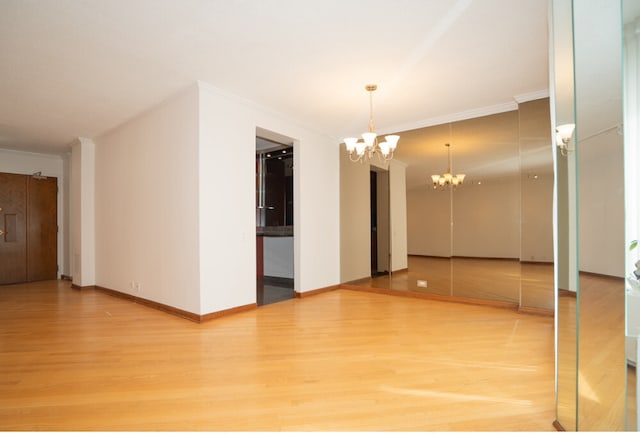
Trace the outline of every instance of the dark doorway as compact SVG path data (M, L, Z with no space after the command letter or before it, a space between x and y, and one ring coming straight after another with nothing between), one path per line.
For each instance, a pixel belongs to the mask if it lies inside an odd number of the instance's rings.
M57 177L32 176L18 174L0 173L0 284L8 284L53 279L57 279Z
M371 276L375 277L389 274L391 257L390 252L390 202L389 171L373 166L370 172L370 211L371 233Z
M370 192L371 238L371 276L374 277L378 275L378 227L378 218L377 187L377 173L374 171L370 171Z
M294 254L293 229L294 221L293 186L294 182L293 169L293 144L284 144L257 136L256 145L256 203L257 293L256 297L258 306L294 298L294 275L293 260Z

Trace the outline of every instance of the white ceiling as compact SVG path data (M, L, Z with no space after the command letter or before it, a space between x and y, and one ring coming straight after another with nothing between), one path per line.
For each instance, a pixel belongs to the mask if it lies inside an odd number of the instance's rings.
M518 99L525 100L548 95L548 53L547 0L54 0L0 0L0 148L56 153L65 152L75 137L95 138L199 80L281 113L300 123L339 140L366 130L370 99L363 86L375 82L379 88L374 94L374 120L378 133L402 131L476 115L508 110Z

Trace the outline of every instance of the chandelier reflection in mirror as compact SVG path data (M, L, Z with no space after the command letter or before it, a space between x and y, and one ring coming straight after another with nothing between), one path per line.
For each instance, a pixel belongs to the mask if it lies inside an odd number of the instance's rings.
M379 142L374 129L373 118L372 99L373 91L377 90L377 85L373 84L369 84L364 87L369 92L370 102L370 109L369 128L368 132L362 134L362 141L355 137L349 137L344 140L349 157L352 162L363 162L372 159L375 154L381 160L387 161L393 159L393 155L399 139L399 135L387 135L384 142Z
M452 175L451 170L451 148L449 143L444 144L448 149L448 165L447 172L441 175L432 175L431 177L433 184L433 189L437 189L439 187L443 189L448 186L454 187L454 189L458 186L463 184L464 179L466 175L464 174L460 174Z
M560 125L556 127L556 143L560 150L561 155L566 157L570 153L575 150L569 148L569 143L572 137L575 128L575 124L572 123Z

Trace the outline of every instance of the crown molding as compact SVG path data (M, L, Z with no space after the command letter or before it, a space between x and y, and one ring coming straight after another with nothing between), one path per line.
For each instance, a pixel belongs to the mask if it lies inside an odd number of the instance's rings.
M516 95L513 96L514 100L519 104L526 102L549 97L549 89L545 89L537 91Z
M519 104L526 102L549 97L549 89L544 89L537 91L515 95L513 97L513 101L477 108L455 113L443 115L438 117L397 125L380 131L379 134L386 134L411 130L439 125L476 118L517 110Z
M388 128L386 132L381 132L378 134L387 134L393 132L399 132L412 130L439 125L496 114L511 111L517 110L517 103L514 101L485 107L467 110L467 111L444 115L437 117L419 121L398 125L392 128Z

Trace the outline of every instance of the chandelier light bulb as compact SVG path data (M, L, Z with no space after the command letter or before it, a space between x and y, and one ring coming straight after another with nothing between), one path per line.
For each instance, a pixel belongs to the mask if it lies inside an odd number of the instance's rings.
M377 133L373 132L362 133L362 137L367 147L372 147L377 137Z
M358 139L354 137L348 137L350 138L345 138L344 141L346 148L349 153L353 152L356 148L356 145L358 141Z
M389 144L389 148L393 151L396 149L397 145L397 143L400 137L397 135L386 135L385 138L386 142Z
M390 151L390 147L389 143L385 141L378 144L380 150L383 156L386 157L389 155Z

